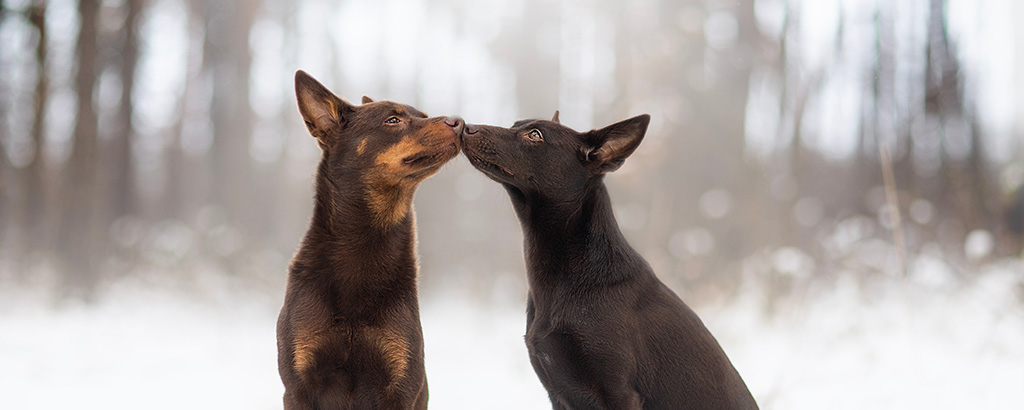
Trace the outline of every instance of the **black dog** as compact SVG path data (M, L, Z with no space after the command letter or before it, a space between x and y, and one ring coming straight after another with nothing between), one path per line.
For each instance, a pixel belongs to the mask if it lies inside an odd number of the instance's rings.
M720 346L695 313L658 279L646 261L627 243L616 223L602 176L618 168L638 146L646 131L650 116L642 115L596 130L580 134L557 123L557 111L552 121L523 120L509 128L467 125L463 135L463 151L473 166L504 186L509 194L524 233L524 249L530 289L528 302L526 341L533 366L556 409L757 409L757 404Z
M424 369L422 332L419 320L414 218L411 206L415 187L458 153L463 122L458 118L430 117L409 106L386 101L374 102L365 96L361 106L350 105L300 70L294 77L299 110L309 130L323 150L317 174L315 208L310 227L290 265L285 301L278 322L279 371L285 386L284 409L426 409L428 393Z

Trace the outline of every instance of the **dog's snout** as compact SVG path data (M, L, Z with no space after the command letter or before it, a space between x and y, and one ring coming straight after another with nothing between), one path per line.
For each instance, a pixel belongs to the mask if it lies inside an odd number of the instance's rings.
M464 127L466 135L467 134L474 134L478 132L479 131L479 127L473 124L466 123Z

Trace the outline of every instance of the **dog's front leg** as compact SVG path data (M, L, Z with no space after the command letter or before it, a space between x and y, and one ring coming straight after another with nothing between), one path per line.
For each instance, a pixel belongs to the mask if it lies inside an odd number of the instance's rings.
M615 410L641 410L643 407L643 402L638 392L632 390L627 391L615 392L611 394L601 395L595 392L589 392L593 394L571 394L559 395L551 394L552 406L553 410L587 410L592 409Z
M631 371L626 370L628 366L620 361L621 355L608 353L599 355L606 358L614 356L615 360L608 361L589 356L572 335L565 333L552 332L527 339L531 362L540 380L549 393L553 409L558 410L581 410L598 409L617 410L642 408L642 400L638 392L633 389L629 379Z
M610 409L639 410L643 409L643 402L638 392L630 387L623 385L621 387L609 389L609 393L604 397L605 401L605 408Z

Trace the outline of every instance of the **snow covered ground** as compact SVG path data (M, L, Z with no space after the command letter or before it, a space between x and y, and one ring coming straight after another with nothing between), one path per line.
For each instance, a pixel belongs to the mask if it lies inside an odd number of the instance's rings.
M887 279L871 285L854 279L813 282L802 295L775 305L772 315L765 315L763 292L748 288L732 301L694 307L718 338L764 409L1019 409L1024 398L1024 312L1021 299L1022 269L1018 261L998 264L967 280ZM232 293L211 297L176 291L156 291L150 286L123 284L111 289L98 305L58 304L32 290L0 289L0 409L279 409L283 389L277 375L274 327L279 302L275 295L247 296ZM551 407L528 362L522 339L525 319L522 306L485 306L456 297L424 301L423 314L431 408L442 409L542 409Z

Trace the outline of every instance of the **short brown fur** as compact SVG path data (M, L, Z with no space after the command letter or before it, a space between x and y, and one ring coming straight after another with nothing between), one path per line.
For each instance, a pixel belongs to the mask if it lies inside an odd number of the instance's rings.
M278 321L278 369L285 387L284 409L426 409L428 392L424 369L422 332L419 320L414 216L411 205L416 186L458 153L463 121L445 117L428 118L415 108L388 101L375 102L364 96L362 106L352 106L331 92L301 70L295 75L299 111L323 152L316 176L316 197L312 222L290 266L284 305Z

